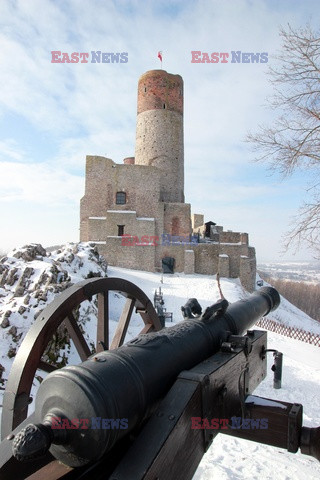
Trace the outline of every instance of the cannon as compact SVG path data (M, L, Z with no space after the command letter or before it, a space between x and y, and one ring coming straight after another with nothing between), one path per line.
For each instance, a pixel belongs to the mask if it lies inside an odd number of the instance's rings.
M94 353L77 366L68 366L51 372L41 384L37 393L34 413L9 433L0 445L1 461L0 478L21 478L21 467L43 478L49 470L55 472L54 478L107 478L111 480L132 479L188 479L192 477L203 454L219 432L281 447L295 453L300 446L302 452L320 459L320 429L308 429L302 426L302 405L296 404L269 402L252 396L254 389L266 377L267 332L249 330L258 319L277 308L280 301L279 293L271 287L264 287L243 300L227 305L225 300L219 303L217 308L209 308L202 315L192 316L177 325L162 330L151 304L137 287L125 281L126 296L130 304L122 324L127 326L134 304L148 326L138 337L123 345L119 342L110 350L104 341L104 348ZM232 418L241 418L239 428L244 420L254 422L262 418L268 420L268 430L229 428ZM80 286L89 298L104 281L95 279ZM116 283L121 286L120 279L103 279ZM47 317L45 311L35 327ZM60 304L60 319L66 314ZM173 450L177 460L169 462Z

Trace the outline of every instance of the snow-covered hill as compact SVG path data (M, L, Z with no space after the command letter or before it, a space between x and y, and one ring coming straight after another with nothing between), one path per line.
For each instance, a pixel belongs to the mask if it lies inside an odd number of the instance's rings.
M314 283L320 283L320 261L314 261L312 262L282 262L270 263L258 264L258 270L274 278L294 281L298 281Z
M68 286L90 276L106 276L106 265L99 256L93 244L70 244L48 254L41 247L35 245L13 251L0 262L0 339L1 353L0 364L4 367L3 378L7 378L15 353L30 325L45 306L58 293ZM300 480L320 478L320 467L316 460L299 454L293 455L281 450L238 439L223 436L219 434L203 459L195 475L193 480L230 479L286 479ZM320 348L274 334L269 333L269 348L276 348L284 353L283 386L281 390L273 390L271 370L268 377L254 393L266 397L304 404L304 425L309 426L320 426ZM204 309L220 298L215 277L178 274L168 275L108 267L107 276L124 278L136 284L152 299L155 290L161 286L167 311L173 313L173 324L182 320L180 307L191 297L196 297ZM309 317L284 300L272 317L278 321L320 333L320 324ZM95 304L82 305L81 320L88 342L95 342L96 314ZM230 303L248 295L237 280L221 279L222 291ZM110 312L111 322L110 337L113 336L124 300L115 292L110 299ZM137 335L143 326L140 316L134 314L127 335L126 340ZM80 361L72 345L67 348L70 363L76 363Z

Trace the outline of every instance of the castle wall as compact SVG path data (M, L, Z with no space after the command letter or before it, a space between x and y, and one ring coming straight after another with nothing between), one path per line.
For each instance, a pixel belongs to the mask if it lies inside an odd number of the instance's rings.
M248 238L248 234L246 233L235 232L229 231L222 231L219 235L219 241L222 243L239 243L248 245L249 240Z
M111 160L103 157L93 156L87 156L86 163L86 181L85 194L80 203L80 241L88 241L105 240L105 235L118 235L118 225L125 225L125 232L134 235L148 235L149 229L148 224L133 223L133 218L153 218L156 224L154 234L159 235L163 232L163 205L159 202L160 192L160 178L159 171L151 166L139 166L127 164L122 165L116 164ZM126 204L116 204L116 192L124 192L126 196ZM106 217L106 222L98 227L98 222L89 221L89 217ZM125 216L119 217L110 214L114 211L121 212L135 212L134 217L129 213ZM104 228L104 234L100 229Z
M111 236L118 236L118 225L124 225L124 234L138 237L140 241L143 236L156 236L155 220L154 218L146 219L140 218L136 216L136 212L132 211L107 211L105 217L89 217L88 224L88 228L90 240L94 242L99 241L104 241Z
M191 228L190 211L191 207L190 204L172 203L164 203L164 233L169 234L175 236L191 236Z
M191 219L192 226L192 230L194 233L198 233L198 229L204 225L204 215L202 214L192 214Z
M154 264L155 264L155 246L122 246L122 237L115 237L113 238L107 238L106 244L98 244L99 253L105 257L108 263L108 265L131 269L154 272L155 270Z
M140 77L138 87L138 100L136 136L135 164L142 165L153 165L161 170L161 191L160 200L164 202L184 202L184 153L183 130L183 79L178 75L172 75L163 70L154 70L146 73Z
M240 272L239 276L241 281L242 286L248 291L251 292L255 290L256 282L256 258L255 253L253 248L251 249L254 251L249 251L247 257L246 255L240 256Z
M136 146L135 155L135 164L155 166L161 170L161 191L160 200L166 202L184 202L184 188L183 135L183 118L179 113L165 110L149 110L138 115L137 122Z
M151 166L134 165L126 164L116 164L111 160L103 157L95 156L86 156L86 178L85 195L80 203L82 207L81 212L81 217L98 216L104 216L106 209L131 210L136 210L139 216L152 216L152 214L158 206L160 195L160 178L159 171L155 168ZM126 205L116 205L116 192L126 192Z
M214 275L219 271L220 275L229 278L239 278L243 286L249 291L255 290L255 280L256 264L255 249L246 245L237 245L209 243L201 243L199 244L164 245L160 246L160 255L161 259L167 256L175 258L175 272L183 272L186 264L188 269L191 270L191 261L190 253L187 254L190 258L186 259L185 252L194 251L194 272L199 274Z
M164 70L151 70L141 75L138 84L137 115L148 110L163 110L165 105L165 110L174 111L183 114L183 80L181 76L168 73Z

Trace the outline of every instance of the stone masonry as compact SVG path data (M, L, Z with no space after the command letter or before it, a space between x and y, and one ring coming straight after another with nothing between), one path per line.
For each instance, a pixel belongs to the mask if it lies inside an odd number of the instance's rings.
M161 271L163 257L174 257L176 272L195 273L214 275L219 271L220 275L231 278L240 278L243 287L250 292L255 288L256 261L254 248L249 246L248 234L227 231L211 222L205 224L203 214L191 214L191 205L184 202L183 103L183 79L178 75L173 75L161 70L152 70L141 76L138 86L138 102L135 157L126 157L121 165L108 158L97 156L87 156L85 194L81 200L80 213L80 240L95 242L99 250L110 265L150 271Z

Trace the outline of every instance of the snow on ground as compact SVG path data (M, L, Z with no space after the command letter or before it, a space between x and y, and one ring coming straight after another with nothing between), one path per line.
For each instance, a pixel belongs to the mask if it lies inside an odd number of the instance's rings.
M230 479L264 479L295 480L320 479L320 464L312 458L297 454L290 454L283 450L219 434L203 458L193 480ZM269 348L276 348L284 353L283 380L282 390L272 389L273 375L269 367L268 378L253 392L257 395L304 405L304 426L320 426L320 348L268 332ZM110 267L107 273L109 277L120 277L135 283L153 300L155 289L162 288L167 312L173 312L173 322L167 322L166 327L170 326L182 320L181 307L191 297L196 297L203 309L218 300L219 296L216 279L212 276L179 274L169 275ZM66 271L72 282L80 281L92 272L104 274L103 268L97 264L91 246L82 245L67 259L71 247L64 247L60 253L53 252L49 258L26 263L32 267L38 280L46 262L52 269L52 260L58 260L58 268L60 272ZM31 296L27 310L21 315L17 312L23 304L23 297L14 297L14 292L18 285L1 289L0 314L10 307L12 312L10 316L11 325L17 324L17 334L23 333L18 345L29 327L33 322L36 309L44 308L45 302ZM283 299L279 309L271 314L271 318L285 324L303 327L320 334L320 324ZM0 363L6 367L4 378L7 378L13 359L7 357L8 348L12 345L12 337L8 333L9 327L0 329ZM221 279L222 291L230 303L248 296L241 286L238 280ZM82 313L86 318L84 325L87 341L95 342L96 327L95 306L83 303ZM110 339L113 336L124 301L122 296L114 292L110 301ZM133 314L125 341L136 336L142 328L143 323L139 315ZM69 357L69 363L80 363L79 358L72 345ZM23 269L22 259L9 258L15 268ZM55 293L49 288L47 297L51 301ZM31 394L35 395L37 384ZM30 287L34 288L35 282Z

